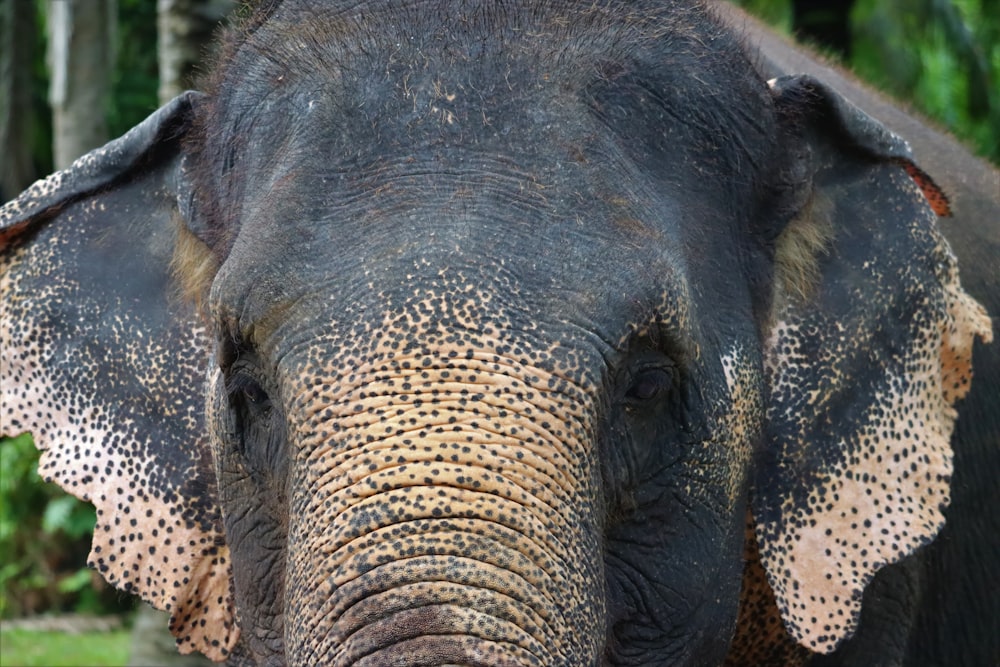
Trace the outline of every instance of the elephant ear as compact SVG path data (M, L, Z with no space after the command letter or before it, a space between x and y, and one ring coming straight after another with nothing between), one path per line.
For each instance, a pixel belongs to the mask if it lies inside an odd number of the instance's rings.
M42 453L39 472L68 492L97 506L97 522L89 562L110 583L172 613L171 629L182 652L200 651L217 660L224 659L238 638L231 592L228 549L224 541L213 465L202 417L207 364L213 345L193 307L181 300L171 278L171 263L181 230L178 202L186 202L180 143L201 97L188 92L170 102L124 136L84 156L67 169L38 182L0 210L0 429L7 436L30 431Z
M955 259L937 227L933 208L944 201L936 187L912 162L907 144L817 81L806 77L788 77L771 82L776 106L791 136L788 161L799 163L789 171L808 182L808 203L776 240L776 291L767 335L765 363L769 389L764 460L754 481L752 505L760 559L786 628L794 639L816 652L829 653L857 627L863 589L881 567L898 561L933 539L943 525L952 468L950 439L956 414L953 404L967 392L971 376L971 350L975 337L991 338L990 322L982 308L960 287Z

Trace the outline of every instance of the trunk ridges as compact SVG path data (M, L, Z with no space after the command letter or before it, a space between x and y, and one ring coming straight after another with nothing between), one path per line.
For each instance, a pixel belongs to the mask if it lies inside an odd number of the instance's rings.
M339 336L310 347L337 350L335 366L318 354L289 371L295 460L289 541L295 548L286 577L289 657L295 662L308 652L334 664L394 664L388 656L408 645L406 664L584 664L595 661L603 637L602 572L594 485L599 484L593 442L594 391L569 377L585 377L568 352L488 340L475 333L477 327L454 328L441 337L442 319L430 309L431 329L419 331L419 346L406 346L407 336L365 328L368 335ZM411 317L407 326L418 329L420 318ZM447 347L428 347L447 338Z

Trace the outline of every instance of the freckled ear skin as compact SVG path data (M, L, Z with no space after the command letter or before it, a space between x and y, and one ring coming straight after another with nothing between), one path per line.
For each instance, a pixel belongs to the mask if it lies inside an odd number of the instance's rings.
M42 451L40 474L97 507L98 520L89 561L112 585L138 594L158 608L172 611L171 628L182 652L201 651L220 661L239 639L230 592L228 547L224 543L213 464L202 421L204 385L211 343L195 312L179 298L169 269L178 232L177 200L183 188L179 143L200 96L189 93L178 97L121 138L81 158L73 166L38 183L0 210L0 428L7 436L29 431Z
M906 144L811 77L787 77L771 83L779 110L806 148L798 152L810 162L813 206L805 208L810 219L795 221L785 232L794 235L809 227L823 228L824 247L814 253L816 282L810 289L784 293L779 282L766 343L766 369L770 394L767 413L765 455L754 483L752 506L760 560L789 634L814 652L830 653L857 628L863 589L882 566L898 561L934 538L943 525L952 468L950 441L956 413L953 405L969 390L972 346L976 338L991 339L990 322L984 310L961 289L955 258L937 227L927 183L913 176ZM797 246L779 239L777 249Z

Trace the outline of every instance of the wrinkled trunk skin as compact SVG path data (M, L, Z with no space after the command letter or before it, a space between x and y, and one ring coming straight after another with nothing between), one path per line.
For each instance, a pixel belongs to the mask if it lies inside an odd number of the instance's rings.
M537 343L503 340L509 325L496 322L496 312L479 319L475 302L445 304L429 297L372 329L355 324L311 347L312 353L285 376L292 379L291 439L296 450L291 487L285 633L287 659L293 664L376 665L584 665L596 663L604 640L603 573L598 536L598 475L592 439L594 399L583 383L582 360L555 347L545 353Z

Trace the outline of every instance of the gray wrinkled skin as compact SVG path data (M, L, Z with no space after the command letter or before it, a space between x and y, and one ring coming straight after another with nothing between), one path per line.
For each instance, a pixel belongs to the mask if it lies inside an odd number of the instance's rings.
M4 423L36 434L46 474L99 507L92 562L110 581L170 610L178 646L237 664L424 665L599 665L791 663L836 650L857 628L862 596L877 571L934 540L951 493L953 404L969 390L971 344L990 338L989 319L959 285L957 268L905 142L808 76L765 82L732 34L700 5L532 3L366 3L363 7L290 0L265 7L229 33L204 95L185 93L124 137L0 209Z

